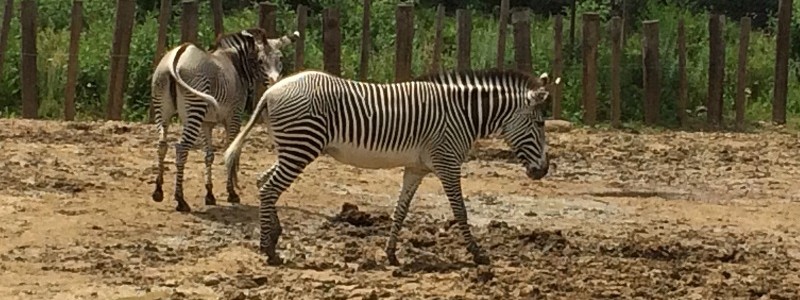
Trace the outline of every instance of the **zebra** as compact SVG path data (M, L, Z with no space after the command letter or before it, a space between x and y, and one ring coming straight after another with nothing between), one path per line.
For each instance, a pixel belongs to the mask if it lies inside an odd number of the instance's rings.
M265 29L252 28L218 36L214 45L207 52L192 43L183 43L164 54L153 72L151 83L151 94L154 107L154 118L159 136L157 151L157 175L152 199L157 202L163 201L163 184L164 160L167 150L166 136L170 120L177 113L182 122L183 131L179 141L175 146L176 156L175 162L176 170L174 197L177 203L176 210L182 212L192 211L184 199L183 188L184 167L188 154L188 150L193 148L201 134L205 142L205 205L216 205L216 199L212 190L211 169L214 159L214 151L212 143L212 129L221 122L226 131L227 143L240 131L242 110L248 95L258 81L276 82L280 79L282 48L294 42L299 36L298 32L277 38L268 38ZM239 203L240 199L232 184L237 172L228 173L228 203Z
M475 140L499 132L525 166L527 176L535 181L544 178L549 168L542 107L549 97L550 77L544 72L538 79L523 71L487 69L479 70L446 71L424 75L410 81L388 84L366 83L333 76L321 71L307 70L286 77L265 91L257 104L255 113L266 109L268 129L277 150L277 161L259 176L260 224L260 252L267 255L267 265L279 265L284 263L275 249L282 230L275 206L278 198L296 179L308 164L324 153L342 163L369 169L404 168L403 182L393 214L392 227L384 250L391 266L400 265L396 256L397 240L411 201L423 178L431 172L438 178L446 194L460 232L476 264L489 264L490 260L471 234L461 188L461 166ZM224 158L228 172L234 171L244 142L256 119L253 116L225 151Z

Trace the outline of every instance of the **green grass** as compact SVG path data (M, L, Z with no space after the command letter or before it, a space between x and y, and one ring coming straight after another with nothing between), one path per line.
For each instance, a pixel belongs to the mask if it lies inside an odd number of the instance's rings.
M669 127L676 125L675 100L677 96L678 77L676 48L677 20L683 18L686 23L690 109L704 104L707 92L708 50L707 15L693 13L676 7L659 5L652 2L646 19L659 19L661 76L661 125ZM102 119L105 114L110 49L114 24L114 1L85 1L87 30L82 34L76 105L78 120ZM55 0L39 0L40 31L37 38L38 52L38 85L41 115L45 118L62 118L69 35L69 1ZM125 98L124 119L136 121L146 119L157 27L156 12L137 14L130 51ZM753 122L770 119L774 72L775 38L771 30L751 31L748 60L748 86L752 92L747 100L747 120ZM372 6L369 76L372 82L390 82L394 76L395 0L374 0ZM641 32L635 31L629 34L623 47L622 82L622 121L634 124L642 120L642 97ZM362 6L356 0L324 0L325 6L338 6L341 12L343 77L357 78L360 50ZM19 23L16 16L12 23L7 59L0 84L0 117L16 116L20 113L19 42ZM595 11L601 14L601 42L598 59L599 69L598 99L600 103L598 116L601 121L607 120L610 94L609 8L591 1L579 5L577 12ZM473 68L493 67L496 59L497 16L473 13L471 60ZM435 8L416 7L414 18L415 33L412 71L416 76L427 71L432 54ZM531 26L534 73L551 71L553 40L553 18L536 15ZM725 64L724 105L726 122L730 123L735 89L739 29L736 21L728 19L725 23ZM580 121L581 65L579 56L565 61L563 115L569 120ZM322 68L321 14L309 16L306 34L306 68ZM449 11L443 31L442 65L447 68L455 66L455 19ZM255 25L258 20L256 10L242 10L228 13L224 20L226 31L238 30ZM207 47L214 38L208 3L202 1L199 38L201 44ZM278 0L278 30L287 33L295 30L295 16L290 7ZM800 84L793 74L789 81L788 115L800 113ZM179 19L174 17L169 31L168 48L179 43ZM514 54L512 32L509 26L505 58L506 66L512 66ZM564 51L568 54L580 54L581 24L579 16L576 30L577 46ZM293 72L293 51L291 47L286 50L285 73ZM569 46L567 35L569 15L564 22L565 47ZM176 5L173 10L180 14L180 5ZM800 1L795 1L795 12L800 6ZM792 66L799 64L792 59Z

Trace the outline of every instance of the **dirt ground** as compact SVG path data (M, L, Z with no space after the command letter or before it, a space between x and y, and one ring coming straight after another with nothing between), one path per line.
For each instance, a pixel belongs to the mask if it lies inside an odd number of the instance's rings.
M472 159L464 164L463 185L474 233L493 260L491 266L474 267L458 233L448 227L452 215L438 180L428 175L416 196L399 245L400 267L389 267L382 249L389 231L391 212L402 181L401 170L363 170L341 164L328 157L319 158L281 198L278 211L285 229L279 247L287 265L270 268L256 251L258 238L255 175L271 165L276 156L264 148L268 141L262 128L253 131L242 154L242 206L226 204L221 148L217 153L213 179L219 206L204 206L202 152L191 152L186 171L186 198L194 212L177 213L171 196L160 204L150 200L155 178L156 134L153 126L112 122L88 123L0 120L0 299L605 299L800 299L800 145L797 134L763 132L754 134L648 133L579 129L548 134L554 166L543 181L530 181L502 142L490 139L476 145ZM164 195L172 195L174 179L174 149L169 148ZM216 144L221 147L222 131L216 130ZM178 134L172 126L171 144Z

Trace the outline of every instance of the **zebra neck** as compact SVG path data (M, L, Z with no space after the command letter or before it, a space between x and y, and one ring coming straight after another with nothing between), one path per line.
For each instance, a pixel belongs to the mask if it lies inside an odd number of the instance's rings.
M463 118L471 135L477 139L482 139L499 132L506 123L510 121L518 106L517 102L510 99L508 92L496 89L479 91L460 91L456 92L461 96L459 102L462 106Z
M240 52L235 48L224 48L215 50L215 54L227 59L234 68L236 73L245 84L247 86L251 86L254 84L256 71L251 68L247 62L247 58L240 54Z

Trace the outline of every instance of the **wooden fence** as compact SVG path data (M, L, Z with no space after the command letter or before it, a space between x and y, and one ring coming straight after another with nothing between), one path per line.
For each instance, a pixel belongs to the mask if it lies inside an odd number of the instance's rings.
M612 126L620 127L621 109L620 79L621 45L625 38L624 14L610 19L610 33L600 32L599 14L590 12L582 15L582 54L581 102L583 122L590 126L598 123L598 48L601 39L611 39L611 49L610 114L609 119ZM659 20L644 20L643 25L642 61L644 90L641 104L644 112L643 121L648 125L655 125L659 119L660 102L672 99L659 99L662 88L678 88L678 96L675 100L681 126L687 125L688 87L686 69L686 35L683 19L678 22L678 61L679 83L677 87L665 87L660 81ZM115 31L110 56L111 65L109 73L107 109L107 120L121 120L123 100L135 5L134 0L117 0ZM21 5L21 48L22 114L24 118L38 118L38 101L36 83L36 43L37 9L35 0L22 0ZM528 72L532 71L531 46L531 11L526 8L510 8L508 0L501 0L497 46L497 67L503 68L508 22L512 28L515 67ZM725 61L722 16L711 13L708 24L710 56L708 77L707 120L708 127L717 128L722 124L724 71ZM779 0L774 96L772 104L772 121L778 124L786 123L786 106L788 82L789 30L791 14L791 0ZM414 6L408 2L396 6L396 34L395 81L407 80L412 77L411 64L414 34ZM338 8L327 8L322 13L323 70L335 74L341 74L341 43L340 12ZM65 119L72 120L75 115L75 88L82 15L82 0L73 0L71 35L64 113ZM741 130L744 123L744 96L747 70L746 66L750 27L750 19L744 16L741 20L735 103L735 127ZM470 68L471 16L469 11L461 9L456 12L457 44L456 69ZM196 42L198 27L198 0L182 0L181 40ZM362 40L358 78L366 81L369 61L370 0L362 0L364 6ZM564 70L563 36L564 22L561 14L554 17L554 40L552 74L561 77ZM444 16L444 6L437 7L432 58L428 63L430 71L441 70L442 29L444 22L451 22ZM152 60L155 65L166 50L166 38L171 11L171 0L161 0L156 55ZM298 5L296 27L301 37L296 43L295 63L296 69L304 69L305 33L308 15L308 7ZM259 26L276 36L276 4L264 2L259 4ZM0 35L0 71L5 53L13 0L6 0ZM224 31L221 0L210 0L214 30L217 36ZM555 87L552 100L552 116L557 119L562 118L562 87ZM576 20L572 4L573 17L569 21L569 45L574 45Z

